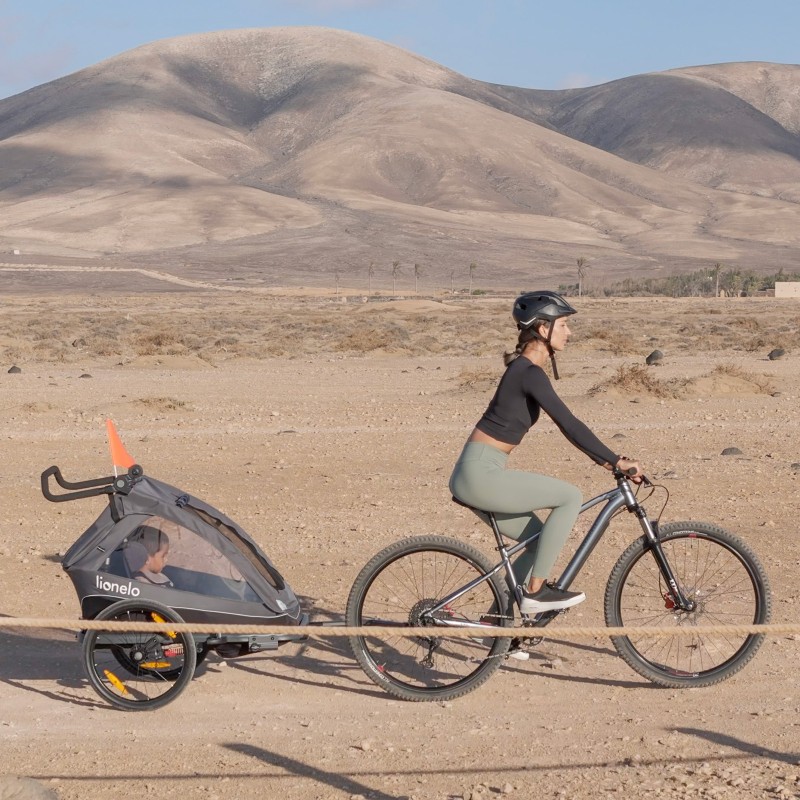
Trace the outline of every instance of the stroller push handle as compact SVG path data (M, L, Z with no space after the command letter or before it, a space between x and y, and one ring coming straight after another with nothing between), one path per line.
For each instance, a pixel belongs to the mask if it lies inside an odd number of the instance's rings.
M61 502L117 493L128 494L134 482L144 474L141 466L133 465L127 474L119 476L112 476L76 482L70 482L64 479L58 466L51 466L41 474L41 487L44 497L51 502ZM51 475L61 488L68 490L68 494L54 494L50 489L49 480Z

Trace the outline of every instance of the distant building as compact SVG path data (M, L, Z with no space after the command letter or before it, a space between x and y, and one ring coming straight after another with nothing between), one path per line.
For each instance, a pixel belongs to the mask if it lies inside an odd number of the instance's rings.
M775 283L775 298L800 298L800 282L781 281Z

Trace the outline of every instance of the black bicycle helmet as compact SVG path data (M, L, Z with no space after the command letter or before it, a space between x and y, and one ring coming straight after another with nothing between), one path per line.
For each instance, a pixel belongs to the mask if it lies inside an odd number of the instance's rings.
M553 328L551 323L546 338L541 335L535 327L536 322L554 322L556 319L578 313L562 296L554 292L545 290L524 293L515 300L512 315L520 331L530 330L533 336L545 343L549 353L553 369L554 379L559 379L554 352L551 345L551 339Z
M552 321L560 317L572 315L577 312L564 298L552 291L526 292L517 298L514 303L512 315L520 330L531 328L537 320Z

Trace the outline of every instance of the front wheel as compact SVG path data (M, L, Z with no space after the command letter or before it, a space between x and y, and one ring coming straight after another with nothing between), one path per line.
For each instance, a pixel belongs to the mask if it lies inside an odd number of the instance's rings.
M464 593L441 602L492 569L486 557L476 549L457 540L439 536L423 536L403 540L388 547L373 557L356 577L346 607L346 624L353 627L374 626L401 628L430 626L430 635L414 638L386 635L351 637L350 642L356 659L370 679L394 697L414 701L455 699L481 685L499 666L509 647L510 639L481 637L480 626L508 626L513 620L508 590L496 575L481 581ZM477 628L475 638L448 636L448 629L460 630L473 625Z
M608 626L649 626L655 629L701 626L744 626L767 623L770 619L771 601L768 579L756 555L742 540L719 527L705 523L681 522L664 525L658 532L663 552L685 597L696 605L692 612L681 611L674 603L670 589L661 573L646 537L633 542L620 557L609 578L605 594L605 619ZM612 638L612 643L624 660L638 673L658 685L674 688L710 686L726 679L745 667L761 645L764 635L721 631L717 633L683 637L625 636Z
M193 636L187 633L90 630L86 632L83 641L83 658L89 681L100 696L118 708L129 711L154 709L165 705L177 697L188 684L194 674L197 658L197 651ZM99 613L95 619L116 622L152 622L183 623L182 618L173 610L153 601L124 600L112 604Z

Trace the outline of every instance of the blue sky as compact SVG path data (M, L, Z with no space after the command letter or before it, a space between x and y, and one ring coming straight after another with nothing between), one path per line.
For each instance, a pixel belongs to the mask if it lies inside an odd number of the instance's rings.
M674 0L660 3L644 0L348 0L137 0L0 0L0 98L12 95L146 43L180 35L233 28L313 25L350 30L396 44L473 78L531 88L554 89L597 84L627 76L685 66L733 61L772 61L792 64L800 62L800 0Z

